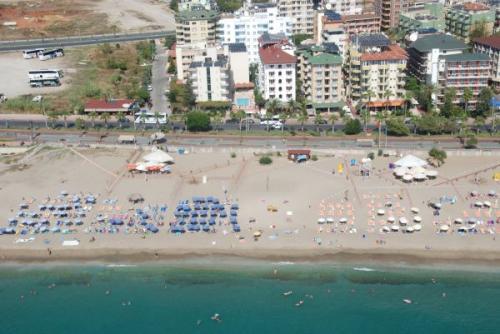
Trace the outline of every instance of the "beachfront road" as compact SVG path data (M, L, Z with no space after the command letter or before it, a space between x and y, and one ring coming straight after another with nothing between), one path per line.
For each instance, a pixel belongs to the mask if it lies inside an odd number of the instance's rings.
M264 148L283 150L293 148L328 149L334 148L341 149L377 149L377 143L369 146L354 139L343 137L310 137L251 136L247 137L231 136L225 136L221 133L217 136L170 133L167 137L167 144L171 145L182 146L233 147ZM59 143L63 142L74 145L107 144L113 145L118 143L119 134L103 130L99 133L93 133L59 130L41 133L34 130L0 130L0 138L28 142L33 138L37 143ZM389 137L386 142L382 137L381 144L381 149L397 149L402 150L407 149L428 150L433 147L438 147L449 150L463 149L463 145L457 140L450 138L446 140L426 139L411 140L399 138ZM481 139L478 145L479 150L500 150L500 140L493 139ZM151 141L148 133L134 132L138 145L148 145Z

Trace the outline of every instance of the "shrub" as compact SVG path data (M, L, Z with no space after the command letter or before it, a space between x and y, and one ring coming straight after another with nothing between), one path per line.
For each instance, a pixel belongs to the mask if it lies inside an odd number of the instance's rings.
M349 119L345 124L344 129L344 133L348 135L354 135L358 134L362 132L362 127L361 122L357 119Z
M429 156L435 159L442 164L447 157L446 151L435 148L433 148L428 152Z
M259 159L259 163L262 165L269 165L273 163L271 162L273 162L271 157L267 156L263 156Z
M374 160L375 159L375 155L374 152L370 152L370 154L369 152L367 156L370 160Z
M477 138L473 135L471 135L466 139L465 143L464 148L469 149L473 149L477 147L478 142Z
M209 131L210 129L210 118L208 114L203 112L195 111L194 111L187 113L186 124L188 131Z
M379 157L383 155L383 150L381 149L379 149L377 153L377 154Z
M311 158L312 161L317 161L318 159L317 155L312 155Z
M278 156L276 157L281 157L282 156L281 152L278 151L276 155Z
M237 156L235 152L231 152L230 157L232 158L236 158L236 156Z
M86 124L84 119L81 118L77 118L75 121L75 126L77 129L82 130L86 128Z

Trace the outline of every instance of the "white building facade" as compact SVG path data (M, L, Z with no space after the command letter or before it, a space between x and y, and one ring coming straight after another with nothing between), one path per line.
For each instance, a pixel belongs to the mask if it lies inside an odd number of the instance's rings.
M275 34L282 33L289 37L292 35L292 19L279 15L277 5L267 4L254 4L256 5L246 6L240 10L231 15L224 16L218 21L217 28L217 37L219 42L223 44L238 43L244 43L247 49L250 64L251 63L257 63L259 58L258 50L259 46L258 39L262 34L267 33Z
M293 34L313 34L314 16L314 0L277 0L276 2L278 6L279 12L282 16L288 17L292 19L293 27Z
M325 9L332 10L341 15L358 15L363 13L364 5L365 0L325 0L324 5Z
M216 58L206 57L195 58L189 67L190 79L192 83L193 91L196 98L196 102L219 101L231 101L232 97L232 82L231 73L227 56L219 55Z
M268 100L275 99L284 102L296 99L296 57L284 51L279 44L259 48L259 56L258 85L263 97Z

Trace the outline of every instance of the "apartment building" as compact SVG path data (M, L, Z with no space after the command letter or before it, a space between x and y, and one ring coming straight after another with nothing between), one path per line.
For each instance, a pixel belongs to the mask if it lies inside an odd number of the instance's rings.
M214 10L207 10L203 7L198 5L196 6L191 6L191 9L186 11L180 11L175 15L176 25L176 41L177 45L204 43L209 44L215 44L216 38L216 23L219 18L218 12Z
M242 9L237 11L233 14L223 14L217 25L217 40L221 43L225 44L232 43L245 43L248 52L250 63L257 63L259 58L258 49L258 37L265 33L276 34L281 33L290 38L293 32L292 19L279 14L277 6L273 4L256 4L250 5L246 4Z
M276 0L276 1L280 15L291 18L293 26L293 34L313 34L313 29L314 11L318 6L320 0Z
M359 103L360 101L367 105L370 110L374 111L384 109L389 109L400 108L404 103L403 96L405 91L404 89L408 56L405 50L396 44L391 44L390 40L383 34L367 34L369 35L352 36L346 61L346 90L349 99Z
M189 68L189 77L191 81L194 94L196 98L196 102L219 101L232 101L232 77L228 57L225 55L218 55L214 56L200 57L195 57Z
M444 5L440 3L427 3L420 7L414 7L417 9L411 9L400 14L399 26L399 30L406 34L410 32L425 29L434 29L439 32L444 32L446 27L445 20L445 14Z
M410 45L408 52L410 57L408 69L410 73L416 77L422 83L435 86L438 90L434 101L438 106L443 103L445 88L452 87L456 89L457 95L456 104L460 103L465 89L468 88L473 91L473 98L470 102L470 107L474 108L476 99L481 89L487 86L491 73L491 60L487 54L468 52L468 46L462 41L452 36L444 34L427 35L420 38Z
M339 50L335 44L326 43L319 46L310 46L297 51L297 73L302 85L301 88L307 100L311 102L313 107L316 112L331 111L339 110L343 105L343 86L342 63L342 58L339 53Z
M500 36L491 36L487 37L479 38L473 40L473 52L478 53L485 54L489 56L492 62L491 64L492 68L491 75L491 81L492 85L496 88L500 88Z
M215 59L219 54L224 54L224 50L221 48L213 45L209 45L205 43L193 43L189 44L181 45L176 45L175 51L177 79L184 83L189 77L189 69L191 64L195 58L204 57L211 57Z
M320 45L323 43L334 43L339 47L341 56L345 56L345 48L351 35L367 33L375 33L380 32L380 17L375 14L343 15L343 16L331 10L316 11L314 23L314 39L316 44Z
M462 103L464 91L468 88L472 91L472 98L468 103L469 109L474 109L477 103L478 96L483 88L488 87L491 71L491 61L488 55L480 53L473 53L465 52L460 54L443 56L441 60L438 84L439 91L437 95L438 99L437 101L438 105L443 103L446 88L454 88L456 91L456 97L453 102L458 105Z
M286 41L281 41L271 40L263 35L259 40L260 44L259 49L258 84L259 89L266 100L271 99L276 99L280 101L285 102L296 99L296 64L297 60L294 54L294 47Z
M398 27L400 14L402 9L404 0L374 0L375 12L381 16L381 30L386 31Z
M365 0L324 0L324 9L331 10L342 15L357 15L363 13L364 10Z
M456 6L449 9L446 13L445 19L446 23L446 31L449 32L462 39L467 43L470 41L470 33L483 24L486 35L491 35L493 32L495 21L496 11L488 6L480 3L464 3L466 4Z
M217 5L215 1L216 0L178 0L178 10L181 11L187 11L191 10L192 7L197 6L202 6L204 9L209 10L215 10L217 9Z

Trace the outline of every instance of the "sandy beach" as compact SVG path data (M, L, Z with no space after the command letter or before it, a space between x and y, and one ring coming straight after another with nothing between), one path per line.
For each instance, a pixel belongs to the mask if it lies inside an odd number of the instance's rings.
M499 169L500 157L494 152L451 154L444 165L435 169L440 173L436 179L410 183L396 180L388 166L399 157L375 157L370 176L360 176L359 161L367 155L361 151L313 151L319 160L298 164L288 160L285 152L273 157L273 164L261 166L257 160L263 149L190 147L187 154L180 154L169 146L169 153L175 160L171 174L129 174L127 164L141 159L150 149L106 147L96 148L74 148L61 145L36 147L21 155L0 158L0 192L2 199L0 210L0 227L7 227L9 219L18 219L14 235L0 235L0 256L3 261L76 261L137 262L187 257L230 256L278 260L313 260L419 262L500 263L500 243L495 236L500 233L498 199L490 194L500 189L493 179L493 172ZM174 212L179 201L191 200L193 196L213 196L228 204L239 204L238 221L241 231L234 232L229 221L221 219L207 232L170 233L170 223L175 222ZM17 217L21 204L28 205L26 212L38 211L40 205L58 205L75 196L83 198L89 193L96 197L96 204L85 206L86 214L80 225L63 226L61 233L36 233L33 228L22 227L24 217ZM133 222L137 209L158 213L154 220L159 233L152 233ZM132 204L127 200L131 193L140 193L144 199L143 203ZM112 227L107 222L117 216L131 224ZM53 227L57 219L47 212L39 212L38 220L45 216ZM471 218L475 221L473 232L459 232L460 226L468 226ZM409 222L396 231L391 229L403 216ZM418 224L422 230L404 234L407 224L414 226ZM429 203L443 203L438 216ZM68 240L79 242L77 246L62 246ZM487 202L489 206L476 207L478 201ZM426 152L412 152L425 159ZM328 219L325 223L318 224L319 218ZM96 222L97 217L104 217L104 222ZM462 224L454 223L457 218L462 219Z

